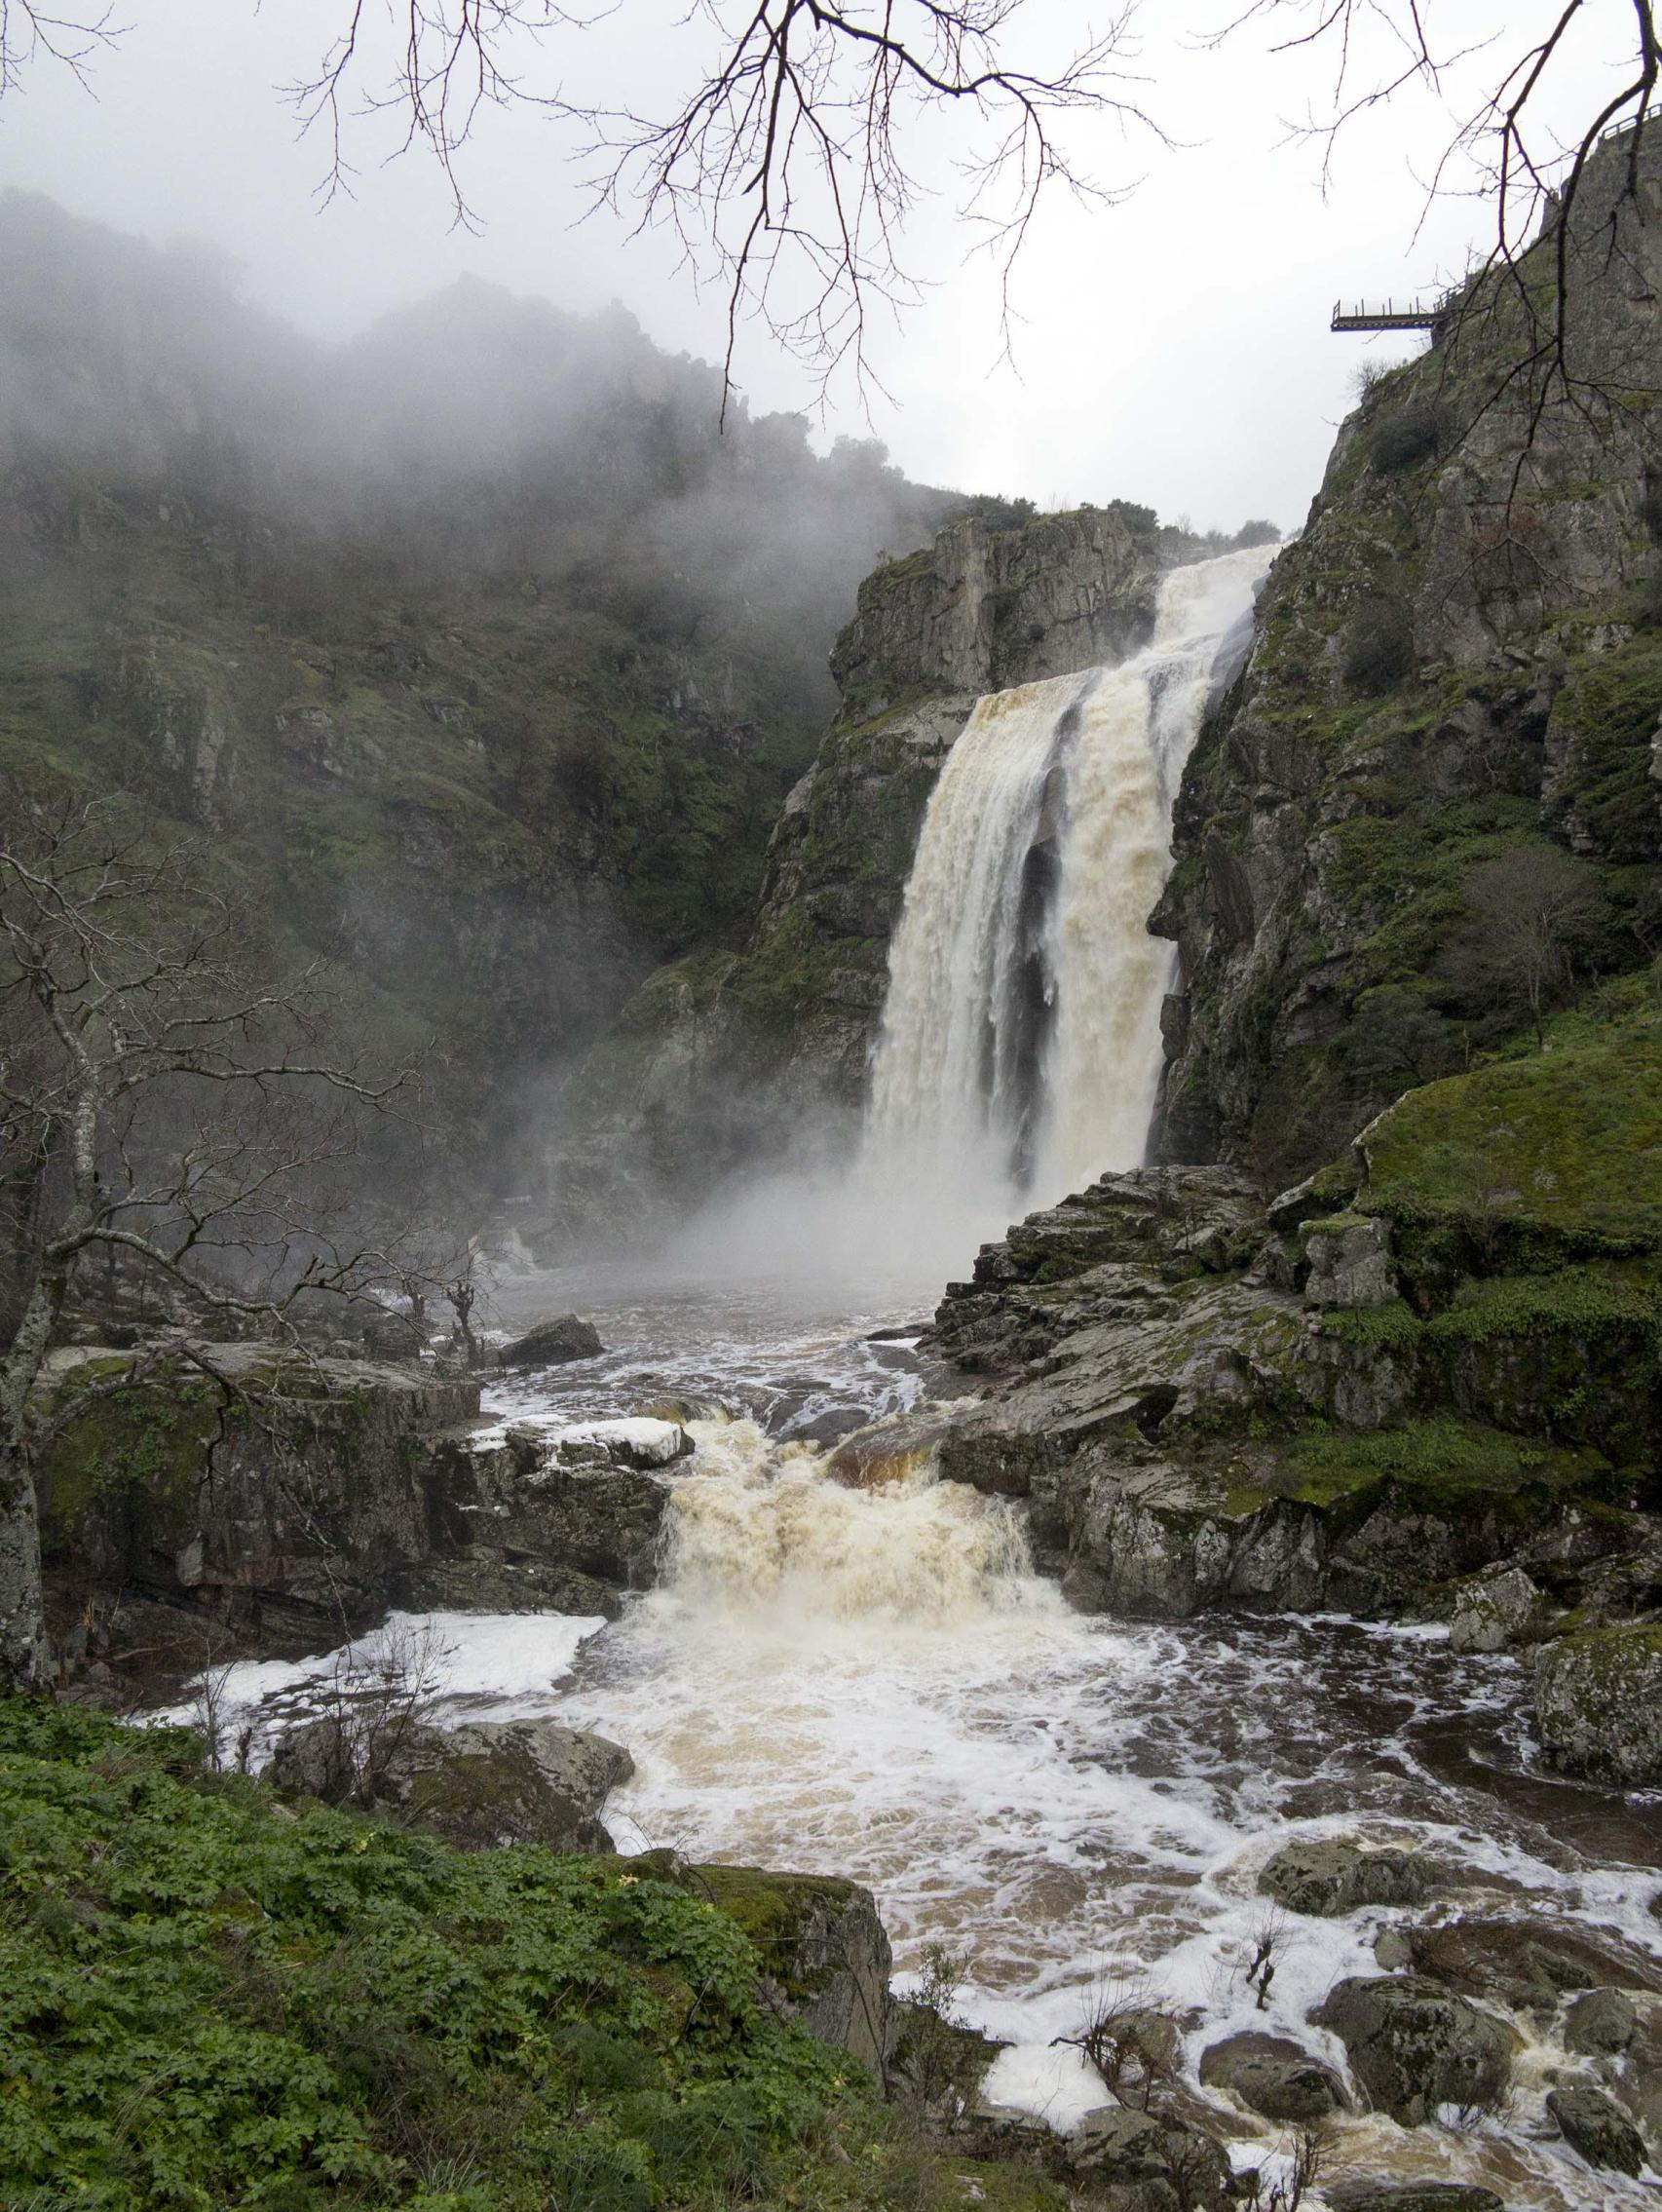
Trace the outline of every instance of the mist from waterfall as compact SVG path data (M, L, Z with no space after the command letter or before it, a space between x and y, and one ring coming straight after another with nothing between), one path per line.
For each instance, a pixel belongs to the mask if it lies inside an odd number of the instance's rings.
M1103 1172L1137 1165L1145 1151L1161 1063L1158 1016L1176 955L1147 928L1168 873L1171 808L1226 636L1251 609L1255 587L1276 549L1265 546L1168 573L1161 582L1152 643L1121 665L1019 687L979 700L931 795L890 956L889 983L856 1183L906 1217L928 1207L995 1213L1058 1199Z

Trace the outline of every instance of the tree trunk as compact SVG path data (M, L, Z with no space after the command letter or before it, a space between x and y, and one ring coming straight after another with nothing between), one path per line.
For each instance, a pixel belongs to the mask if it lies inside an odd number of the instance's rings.
M0 1685L34 1688L48 1680L48 1657L41 1574L38 1512L26 1420L26 1401L37 1378L63 1295L63 1278L48 1275L35 1282L14 1342L0 1362Z
M48 1672L37 1510L31 1470L23 1454L0 1447L0 1686L34 1688L45 1684Z

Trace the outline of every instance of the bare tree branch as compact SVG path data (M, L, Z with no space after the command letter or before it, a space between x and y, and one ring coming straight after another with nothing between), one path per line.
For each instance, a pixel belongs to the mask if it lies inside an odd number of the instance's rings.
M239 964L237 922L190 846L148 852L102 802L48 812L7 792L0 865L0 1225L6 1229L12 1341L0 1356L0 1677L38 1678L45 1664L33 1468L39 1446L33 1396L55 1330L88 1259L140 1264L197 1321L273 1337L305 1357L304 1316L321 1301L391 1296L404 1288L411 1266L356 1236L357 1201L343 1171L356 1167L363 1118L402 1112L414 1076L331 1057L316 968L285 985L253 987Z

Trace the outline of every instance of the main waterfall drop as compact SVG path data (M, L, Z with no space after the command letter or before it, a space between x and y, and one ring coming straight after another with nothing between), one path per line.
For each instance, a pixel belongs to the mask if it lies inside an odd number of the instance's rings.
M1256 584L1277 549L1264 546L1169 572L1161 581L1152 641L1129 661L982 697L947 760L925 817L894 941L862 1158L871 1185L910 1197L972 1184L1048 1199L1143 1159L1160 1067L1159 1011L1175 955L1147 930L1168 870L1171 807L1225 637L1250 612Z

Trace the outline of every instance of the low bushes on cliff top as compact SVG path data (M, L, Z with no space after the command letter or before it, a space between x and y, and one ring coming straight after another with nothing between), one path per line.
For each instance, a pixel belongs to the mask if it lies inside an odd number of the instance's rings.
M951 2179L891 2125L863 2076L758 2003L756 1954L738 1926L699 1898L614 1860L565 1859L531 1846L464 1856L430 1839L320 1807L289 1815L256 1782L198 1775L196 1741L181 1732L135 1732L74 1710L0 1698L0 2200L57 2208L414 2206L425 2212L620 2212L773 2199L789 2184L828 2206L927 2205Z

